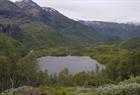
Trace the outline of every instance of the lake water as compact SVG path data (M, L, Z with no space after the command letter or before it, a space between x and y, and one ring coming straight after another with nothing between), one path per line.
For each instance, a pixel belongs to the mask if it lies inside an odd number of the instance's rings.
M59 73L61 71L66 68L68 68L69 72L72 74L73 74L84 71L88 72L89 71L95 71L98 64L99 70L101 70L106 67L103 65L102 65L94 59L89 58L91 57L85 56L58 56L60 57L56 56L45 56L47 57L42 57L37 59L39 65L42 71L43 69L43 71L47 70L49 74Z

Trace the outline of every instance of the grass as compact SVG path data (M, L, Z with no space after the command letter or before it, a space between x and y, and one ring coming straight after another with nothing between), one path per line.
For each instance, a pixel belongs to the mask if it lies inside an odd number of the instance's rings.
M35 88L32 90L28 92L20 92L22 91L18 92L14 92L14 93L10 95L29 95L27 94L31 95L30 94L32 95L31 93L35 93L33 94L34 95L34 94L37 95L100 95L98 94L97 94L96 90L94 88L90 88L78 87L52 87L42 86L44 87ZM3 95L5 95L4 93Z
M78 87L41 87L40 86L39 91L49 95L100 95L98 94L97 94L96 90L94 88L90 88Z

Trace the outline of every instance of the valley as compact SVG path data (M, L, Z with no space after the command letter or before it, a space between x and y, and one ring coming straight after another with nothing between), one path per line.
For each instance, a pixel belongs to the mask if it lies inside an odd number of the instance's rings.
M0 91L1 95L140 95L140 24L135 24L110 22L96 21L86 21L80 20L76 21L64 15L58 11L52 8L48 7L43 7L31 0L24 0L13 2L9 0L0 0L0 79Z

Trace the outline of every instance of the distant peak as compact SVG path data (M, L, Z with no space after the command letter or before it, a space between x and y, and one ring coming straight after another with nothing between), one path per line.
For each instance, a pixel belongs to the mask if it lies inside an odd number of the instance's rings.
M20 7L23 8L27 7L31 6L29 7L34 7L35 9L35 7L39 8L40 6L31 0L19 0L15 3Z

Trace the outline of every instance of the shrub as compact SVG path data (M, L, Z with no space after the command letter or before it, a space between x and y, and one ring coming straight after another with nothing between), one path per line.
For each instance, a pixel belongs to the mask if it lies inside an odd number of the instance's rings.
M102 95L140 95L140 84L136 83L131 83L127 84L123 84L115 85L110 85L103 87L101 87L97 88L97 91Z
M127 83L139 83L140 85L140 76L136 76L138 77L132 77L128 80L124 80L126 81L120 83L120 84Z

